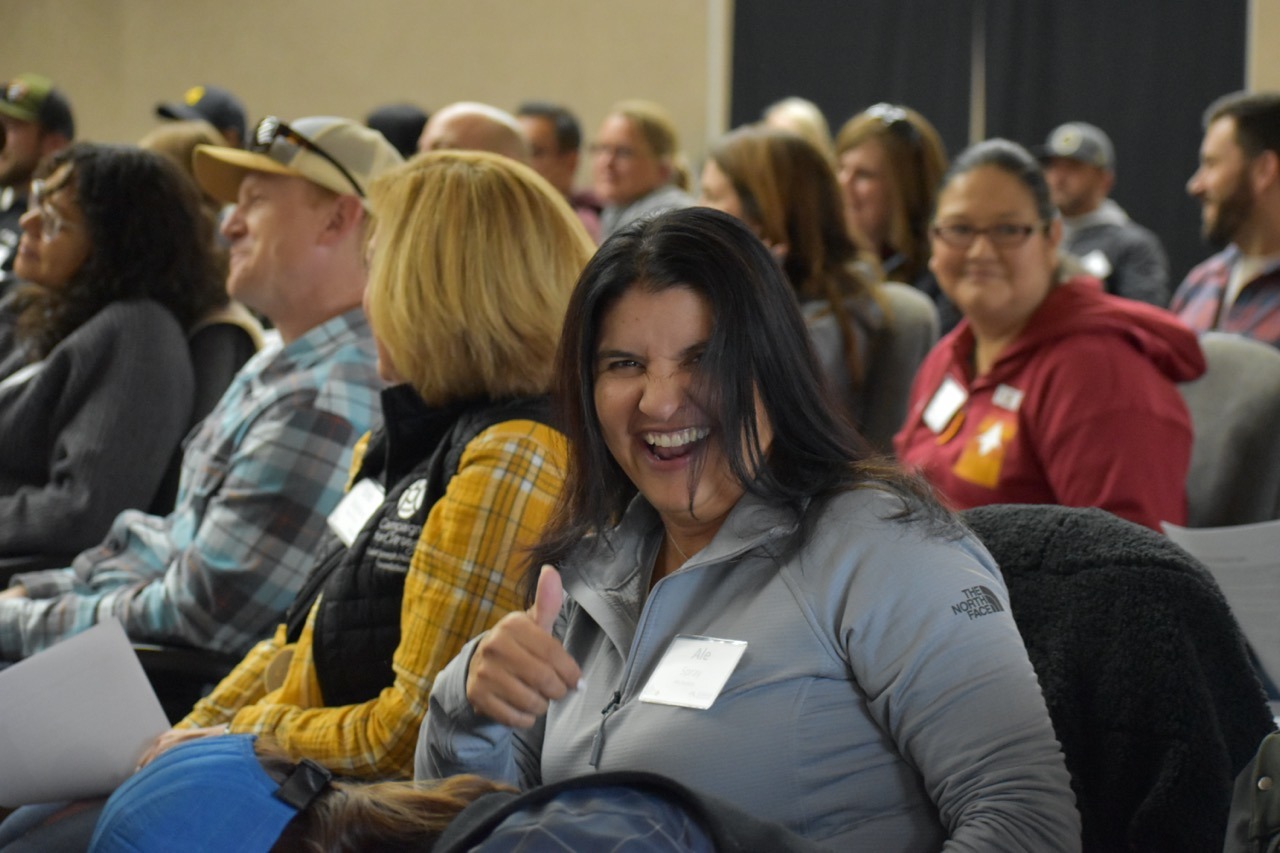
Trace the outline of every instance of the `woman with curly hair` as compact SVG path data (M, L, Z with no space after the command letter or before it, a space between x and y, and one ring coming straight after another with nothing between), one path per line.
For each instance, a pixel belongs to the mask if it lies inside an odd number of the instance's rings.
M194 382L186 332L202 317L228 301L210 248L195 186L162 156L133 148L78 143L56 154L42 168L43 179L36 180L15 262L15 273L23 282L7 303L9 345L0 359L0 556L75 552L99 542L118 511L150 504L192 416Z

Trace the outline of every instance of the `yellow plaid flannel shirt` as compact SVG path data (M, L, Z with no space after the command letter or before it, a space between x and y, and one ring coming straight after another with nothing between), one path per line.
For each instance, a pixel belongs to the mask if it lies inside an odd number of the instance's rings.
M553 509L563 483L566 458L564 438L553 429L526 419L492 425L469 443L443 497L430 511L408 569L401 612L401 639L393 658L395 680L376 698L357 705L324 708L312 656L313 607L296 644L285 644L285 626L280 624L273 638L259 643L225 679L177 727L181 728L230 724L230 731L266 735L294 754L304 755L339 773L367 778L410 777L419 728L434 678L470 638L492 627L499 618L522 605L517 589L527 548L536 542ZM274 660L291 651L281 686L268 691L265 677Z

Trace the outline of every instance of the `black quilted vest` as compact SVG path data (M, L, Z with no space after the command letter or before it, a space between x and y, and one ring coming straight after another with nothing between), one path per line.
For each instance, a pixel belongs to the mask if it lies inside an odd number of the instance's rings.
M296 641L318 596L322 595L313 633L313 658L325 706L333 707L369 701L394 682L392 658L400 639L400 614L407 570L429 511L444 494L468 443L492 424L519 419L550 422L547 398L518 398L496 402L477 398L441 408L430 408L407 386L397 386L382 392L384 426L373 434L355 480L373 477L386 488L386 496L348 549L330 530L315 569L286 615L288 639Z

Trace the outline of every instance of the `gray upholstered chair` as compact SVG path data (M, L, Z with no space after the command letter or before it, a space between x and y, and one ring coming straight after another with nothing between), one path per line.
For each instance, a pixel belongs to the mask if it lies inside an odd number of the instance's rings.
M1208 368L1202 378L1178 386L1191 414L1195 434L1190 468L1187 480L1188 527L1204 527L1238 525L1280 518L1280 350L1266 344L1232 334L1209 332L1200 337Z
M861 432L874 447L887 451L891 449L892 437L905 421L910 387L919 365L939 338L939 322L937 312L931 299L920 291L906 284L887 282L881 286L887 308L888 319L871 343L869 366L861 394L864 402Z

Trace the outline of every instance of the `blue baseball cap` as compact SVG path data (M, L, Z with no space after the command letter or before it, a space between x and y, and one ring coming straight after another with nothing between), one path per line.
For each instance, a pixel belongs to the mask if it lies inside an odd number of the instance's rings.
M268 853L289 822L327 786L331 773L306 759L284 783L277 783L263 768L254 750L255 735L225 735L197 739L171 748L125 782L107 800L88 849L93 853L156 853L176 850L215 853L231 850Z

